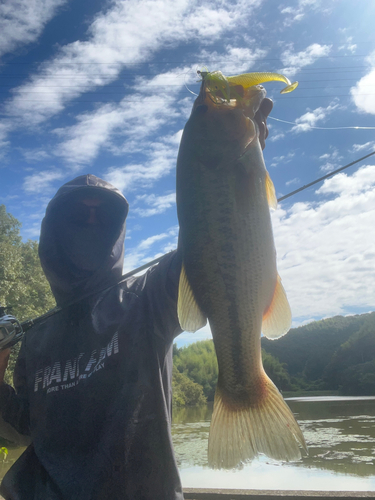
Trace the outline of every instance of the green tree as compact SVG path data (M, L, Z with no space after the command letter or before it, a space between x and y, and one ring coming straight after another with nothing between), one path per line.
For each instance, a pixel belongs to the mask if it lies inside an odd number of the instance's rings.
M0 243L4 241L8 242L12 244L21 244L22 239L19 233L20 228L21 224L16 218L9 213L7 213L5 205L0 205Z
M327 386L333 389L337 389L346 394L364 394L371 395L375 393L375 379L371 373L371 367L374 368L375 358L375 313L367 314L364 322L359 330L353 333L348 340L339 347L324 371L323 378Z
M203 393L203 387L189 379L187 376L179 372L175 366L173 366L172 384L173 396L173 405L178 406L201 405L207 402L206 398Z
M4 306L11 306L13 314L21 321L41 315L55 306L55 301L40 264L38 254L38 243L31 240L23 243L20 233L21 223L6 211L5 205L0 205L0 304ZM6 382L11 383L15 361L19 350L19 344L13 348L9 365L6 376Z
M178 349L174 351L174 364L180 373L182 373L194 382L203 387L204 394L208 401L213 401L218 375L218 368L214 345L212 340L207 340L205 341L200 341L185 347Z
M319 321L312 322L306 325L292 329L283 338L272 340L262 337L262 347L269 353L276 357L282 364L286 362L286 368L294 384L307 390L320 388L333 389L337 386L333 387L329 378L324 376L327 367L335 354L342 344L349 340L351 336L360 330L369 314L345 317L339 316Z
M280 363L278 359L265 351L266 350L262 349L262 359L264 368L267 374L278 388L280 390L294 390L291 382L290 377L286 369L286 363Z
M340 393L347 395L362 395L371 396L375 395L375 359L371 361L351 366L343 371L341 374L341 378Z

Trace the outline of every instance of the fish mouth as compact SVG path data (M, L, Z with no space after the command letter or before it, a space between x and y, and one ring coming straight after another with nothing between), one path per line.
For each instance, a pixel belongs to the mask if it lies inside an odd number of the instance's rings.
M205 81L202 81L200 92L193 106L193 111L200 107L203 112L213 108L225 110L236 109L241 109L245 117L252 119L254 119L256 113L259 109L261 103L266 96L266 89L261 85L256 85L246 88L241 85L230 86L231 96L230 100L226 98L221 90L213 91L208 88Z
M194 103L192 113L197 119L200 114L202 118L202 133L210 140L219 143L218 147L221 149L226 142L234 141L241 144L240 151L237 150L239 156L243 156L249 149L254 144L254 140L259 137L259 128L255 120L255 116L262 102L266 95L266 91L262 85L255 85L248 88L238 85L230 89L232 98L228 99L219 92L214 92L202 81L200 92Z

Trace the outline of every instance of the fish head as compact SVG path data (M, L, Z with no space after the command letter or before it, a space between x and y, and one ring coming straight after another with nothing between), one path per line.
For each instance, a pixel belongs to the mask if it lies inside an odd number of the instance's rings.
M224 89L224 83L221 85L208 85L207 80L203 80L199 94L193 106L192 114L198 106L207 105L211 111L218 110L242 109L246 116L252 119L258 110L262 101L266 96L266 89L261 85L255 85L245 88L241 85L231 85ZM222 76L222 80L218 80L221 82L226 78ZM228 92L230 95L230 99L227 98Z
M239 85L231 88L231 96L236 97L228 101L225 96L221 97L219 92L212 93L203 81L201 90L193 106L192 113L185 128L184 135L188 132L190 144L194 144L195 158L209 166L225 165L241 156L253 141L258 140L259 132L254 117L266 95L265 89L260 85L253 86L246 89Z

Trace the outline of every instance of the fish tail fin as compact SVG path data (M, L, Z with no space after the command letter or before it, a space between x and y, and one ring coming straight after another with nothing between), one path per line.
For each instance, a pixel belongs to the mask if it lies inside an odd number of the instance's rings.
M219 387L216 388L214 407L210 430L208 449L208 465L213 468L224 469L236 468L256 457L260 453L277 460L291 461L300 459L302 454L300 447L307 453L306 444L302 433L291 411L283 399L273 382L264 374L262 395L254 403L236 408L232 405L226 404Z

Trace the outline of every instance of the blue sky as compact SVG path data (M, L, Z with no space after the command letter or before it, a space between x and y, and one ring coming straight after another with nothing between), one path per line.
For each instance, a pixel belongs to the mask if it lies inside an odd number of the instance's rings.
M270 134L264 156L279 197L375 149L374 130L319 130L311 127L375 126L375 40L374 35L375 3L371 0L285 0L196 1L192 0L121 0L104 2L76 0L3 0L0 6L0 173L1 179L0 202L22 222L22 237L37 239L46 205L60 185L78 175L92 173L111 182L123 191L130 204L124 271L130 270L176 247L178 231L175 201L175 165L180 137L194 100L192 93L199 90L197 70L206 68L232 75L250 71L279 71L301 84L292 94L280 95L281 83L265 84L269 97L274 99L273 117L295 123L291 125L269 120ZM279 270L291 304L295 325L337 314L353 314L372 310L375 302L375 159L371 158L340 175L288 199L272 214ZM194 335L182 334L179 343L208 337L208 330L204 329Z

